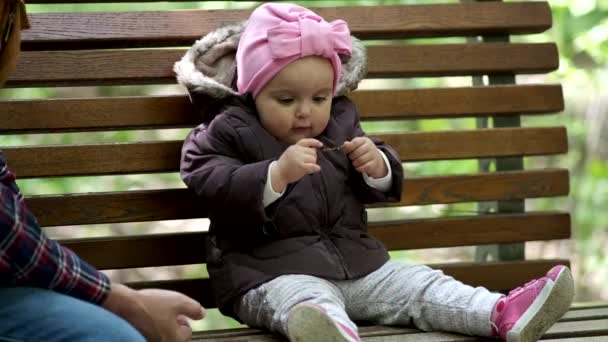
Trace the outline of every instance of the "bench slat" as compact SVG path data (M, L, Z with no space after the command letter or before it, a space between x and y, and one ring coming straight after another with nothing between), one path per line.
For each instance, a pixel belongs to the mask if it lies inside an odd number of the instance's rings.
M608 309L608 302L599 300L597 301L593 301L577 302L573 303L570 309L573 310L583 310L593 308L597 308Z
M363 326L359 327L359 333L363 341L375 341L380 338L378 341L403 341L464 342L477 341L482 339L464 335L434 332L422 332L417 329L404 326L383 326L376 325L372 326ZM271 334L266 331L252 328L234 328L209 331L202 331L194 332L192 341L245 341L249 339L257 341L278 341L277 336ZM596 342L605 341L605 337L593 336L594 331L586 331L584 326L580 329L575 325L575 331L582 330L586 337L579 337L551 339L548 341L555 342ZM565 321L562 319L556 323L555 328L559 329ZM569 316L570 311L565 316ZM542 340L546 340L545 336Z
M96 13L56 13L32 14L30 20L33 27L23 33L23 49L30 50L90 49L132 47L187 46L224 23L237 22L246 19L252 10L222 10L221 17L216 11L208 10L155 11ZM353 35L363 39L430 37L500 34L540 33L551 27L551 13L547 2L517 3L499 3L484 2L480 3L446 4L403 6L375 6L372 12L368 7L333 7L311 8L328 20L342 19L348 22Z
M601 308L600 306L596 308L580 309L570 310L562 319L562 321L577 321L595 319L608 319L608 307Z
M468 117L490 115L549 113L562 111L564 107L562 90L560 85L515 85L513 86L500 86L445 88L429 89L385 90L355 91L351 97L356 104L364 119L377 120L402 118L415 119Z
M423 332L414 328L400 327L371 326L373 327L360 327L359 332L362 341L369 342L458 342L491 341L494 339L469 336L451 333L437 332ZM543 341L562 342L605 342L607 337L603 336L605 330L602 325L606 324L607 320L599 320L595 321L591 321L584 325L570 326L568 324L559 322L554 325L552 329L566 329L566 327L573 329L567 335L571 337L555 339L552 338L551 328L543 337ZM195 333L191 341L241 342L241 341L266 342L279 342L285 340L278 336L257 330L243 328L243 334L234 336L221 336L216 335L212 332L208 334ZM572 337L574 336L585 336L583 337Z
M412 220L390 223L373 223L368 226L371 234L381 240L390 250L429 248L436 247L449 247L484 244L557 239L565 239L570 237L570 217L567 213L547 212L530 212L522 214L500 214Z
M34 196L26 198L30 208L37 217L42 226L51 226L168 220L206 217L207 212L193 193L186 189L167 189L163 190L131 190L127 192L116 192L58 195ZM544 170L500 172L483 174L417 177L404 179L402 202L387 204L391 206L402 205L417 205L531 198L567 195L569 191L568 169L545 169Z
M57 176L136 173L178 171L183 141L166 141L159 142L121 143L81 145L21 147L6 148L4 152L11 168L21 178ZM547 127L543 128L512 128L433 132L419 132L399 134L377 134L373 136L383 139L398 152L402 162L485 157L524 156L557 154L567 152L567 137L565 127Z
M448 76L475 75L493 73L519 74L548 72L556 69L558 65L557 46L553 43L480 43L478 44L456 44L373 46L368 48L369 68L368 77L379 78L426 76ZM31 86L52 86L119 85L175 83L175 77L171 66L185 54L185 49L145 49L143 50L111 50L55 51L24 51L21 55L16 69L6 85L10 87Z
M465 342L477 341L473 337L448 333L430 332L424 333L417 329L404 326L360 326L358 332L363 341L404 341L427 342ZM194 332L192 341L232 341L278 342L285 341L281 337L263 330L248 328L236 328L219 330Z
M156 128L191 127L196 126L201 121L194 112L192 105L186 95L165 96L125 97L99 98L24 100L0 101L0 119L3 123L0 133L45 133L49 132L58 133L74 131Z
M608 335L608 319L599 319L595 320L590 320L578 321L564 322L549 329L545 335L546 338L559 338L580 337L591 336Z
M552 342L606 342L608 337L604 336L599 336L602 334L598 334L598 336L593 336L594 332L590 331L585 333L585 337L581 337L561 338L555 338L557 339L552 338L545 341ZM579 328L577 327L575 326L575 328ZM197 340L192 340L195 341Z
M0 129L0 133L34 133L94 130L191 127L201 122L198 115L194 113L188 97L184 95L166 96L99 98L0 101L0 121L4 123ZM502 86L420 89L384 90L362 90L354 92L350 96L357 105L363 120L474 117L479 116L502 115L539 114L558 112L564 109L562 90L560 85L508 85Z
M434 332L423 332L417 329L404 326L359 326L359 333L363 341L394 341L453 342L492 341L492 339L486 339L457 334ZM193 334L193 341L278 341L284 341L283 339L266 331L250 328L234 328L232 329L223 329L207 331L198 331ZM584 342L583 340L575 339L573 340L558 340L566 342ZM588 336L590 342L601 341Z
M567 213L543 212L519 214L505 214L410 220L370 223L369 232L380 240L391 250L462 246L495 243L507 243L542 240L563 239L570 237L570 217ZM61 242L99 269L113 269L206 263L205 241L207 232L190 232L186 233L158 234L141 236L130 236L78 239L65 240ZM157 253L162 249L164 253Z
M523 284L531 279L543 276L553 266L559 264L569 265L569 260L538 260L480 263L471 263L467 262L446 264L428 265L434 268L441 269L447 274L467 284L474 286L483 286L491 290L507 290ZM215 307L211 285L209 279L187 279L154 281L138 282L127 284L135 288L159 288L175 290L190 296L198 301L207 308Z
M376 136L384 140L398 152L403 162L452 159L461 159L483 157L495 157L508 156L557 154L568 152L566 127L545 127L543 128L512 128L433 132L418 132L399 134L385 134Z
M568 169L545 169L544 170L500 172L484 174L449 176L427 177L418 177L404 180L402 202L395 204L391 203L387 205L417 205L446 203L470 202L529 198L568 195L569 189Z
M4 149L7 161L19 178L55 176L138 173L153 172L178 171L183 141L167 141L165 142L147 142L80 145L25 147L11 148Z
M468 336L452 333L434 332L423 332L417 329L398 326L393 327L387 326L373 326L369 327L359 327L359 333L362 341L367 342L462 342L491 341L495 339ZM277 335L275 335L258 330L246 328L237 329L194 332L192 339L193 342L243 342L247 341L258 342L280 342L285 340ZM585 330L585 326L575 326L572 334L578 334L585 337L570 337L554 339L547 334L543 335L543 341L558 342L606 342L606 337L601 335L603 321L592 322L597 326L598 330ZM563 323L558 322L554 327L559 328ZM237 330L243 330L239 334Z

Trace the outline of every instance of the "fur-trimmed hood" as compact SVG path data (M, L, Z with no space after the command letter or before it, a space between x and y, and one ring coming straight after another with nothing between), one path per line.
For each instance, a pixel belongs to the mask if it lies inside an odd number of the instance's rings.
M184 85L188 90L193 101L201 95L205 98L212 100L221 100L233 96L241 95L236 91L235 80L236 67L235 56L240 37L246 26L247 21L221 27L195 42L181 60L175 63L174 68L178 83ZM365 47L353 36L351 56L340 56L343 61L340 79L336 91L335 96L343 95L356 89L359 82L365 75L367 70L367 55Z

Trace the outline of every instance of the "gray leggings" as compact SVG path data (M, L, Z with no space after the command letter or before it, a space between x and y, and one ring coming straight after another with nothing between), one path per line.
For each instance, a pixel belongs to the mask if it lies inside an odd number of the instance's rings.
M243 322L252 327L263 327L287 336L287 319L290 309L297 304L305 302L322 306L333 319L357 331L354 320L361 320L383 325L413 325L425 331L448 331L477 336L491 336L490 315L501 294L491 293L483 287L473 288L424 265L410 265L389 261L378 270L360 279L335 281L304 275L284 275L247 292L236 305L236 312Z

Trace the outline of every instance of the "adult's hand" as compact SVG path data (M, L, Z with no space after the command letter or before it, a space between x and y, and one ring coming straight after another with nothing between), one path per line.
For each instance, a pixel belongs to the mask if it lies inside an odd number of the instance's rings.
M204 308L196 301L178 292L156 289L135 290L120 284L113 284L110 293L102 305L106 309L113 312L127 321L142 333L147 340L153 342L178 342L187 341L191 338L192 332L186 318L195 319L202 319L205 315Z

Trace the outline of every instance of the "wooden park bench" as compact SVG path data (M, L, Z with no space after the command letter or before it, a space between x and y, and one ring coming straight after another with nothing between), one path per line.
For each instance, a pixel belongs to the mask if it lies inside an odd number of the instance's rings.
M558 51L555 43L510 43L510 36L543 32L553 25L548 2L465 1L445 4L357 6L313 8L328 20L346 19L354 35L369 43L369 79L398 78L375 90L361 89L352 94L365 122L391 121L394 131L371 134L383 138L399 152L407 170L418 162L449 160L479 160L479 171L465 174L413 174L408 170L401 202L390 207L438 205L480 202L473 214L411 218L404 209L396 219L370 221L370 232L393 250L478 246L475 261L432 264L466 283L504 291L542 274L553 265L570 260L526 260L524 242L571 238L570 213L558 211L525 211L524 199L569 195L569 171L562 168L524 169L523 157L567 153L568 145L565 127L521 127L521 116L557 113L565 108L560 84L515 84L515 75L548 73L558 68ZM133 92L142 86L176 84L172 66L195 40L222 24L246 19L251 10L164 10L113 12L71 11L88 4L89 0L30 0L27 5L73 2L64 13L30 13L31 29L23 33L22 52L17 69L7 84L7 88L40 88L105 86L102 96L91 98L10 99L5 96L0 100L0 134L9 135L131 130L159 130L195 127L200 121L186 94L115 96L121 88ZM8 163L20 179L57 177L167 173L177 174L182 140L124 142L4 147ZM167 189L102 189L98 192L27 196L27 201L43 227L139 222L204 218L208 214L184 186ZM205 264L205 231L141 235L134 231L126 235L66 240L65 244L100 269L124 269L145 267ZM578 304L543 337L552 341L608 341L608 304L592 306ZM470 341L476 339L455 334L426 333L407 327L366 326L360 329L365 341ZM192 278L132 283L133 287L159 287L178 290L197 299L207 308L215 307L209 280ZM268 341L281 339L260 330L242 328L195 333L194 340L237 341ZM441 118L460 123L449 130L417 130L420 122ZM436 87L436 76L471 76L468 86ZM138 0L123 0L134 8L139 8Z

